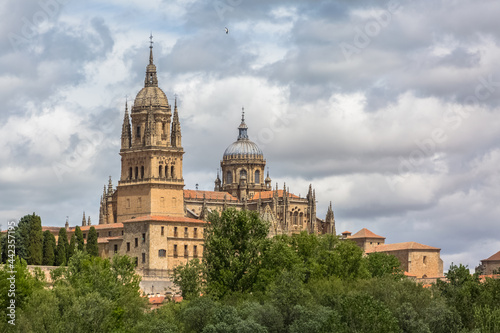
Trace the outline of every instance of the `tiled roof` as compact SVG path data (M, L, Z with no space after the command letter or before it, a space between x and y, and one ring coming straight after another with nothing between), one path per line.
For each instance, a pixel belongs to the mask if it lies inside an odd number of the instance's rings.
M155 297L149 297L148 299L150 304L162 304L164 302L165 298L164 296L159 296Z
M386 252L402 250L440 250L440 248L438 248L422 244L415 242L402 242L404 243L385 244L377 246L371 249L366 250L366 253L379 252Z
M408 277L415 277L416 279L417 276L413 274L411 274L406 271L404 271L404 275Z
M258 200L260 196L260 199L268 199L273 197L275 191L271 191L273 190L269 191L264 191L255 193L253 197L249 200ZM288 192L287 195L288 197L293 198L298 198L300 197L296 195ZM278 190L278 197L282 197L285 195L284 194L283 190Z
M47 230L51 231L52 232L59 232L60 229L65 227L54 227L46 226L42 226L42 230L43 232Z
M205 221L186 217L174 216L162 216L148 215L144 215L146 216L142 216L124 221L124 223L130 222L155 221L176 222L183 222L202 223L206 223Z
M238 199L230 194L226 192L210 191L188 190L184 190L184 198L187 199L204 199L204 195L207 200L219 200L223 201L225 196L227 201L238 201Z
M106 229L116 229L123 228L123 223L112 223L110 224L100 224L88 226L79 226L82 231L89 231L90 228L93 227L97 230ZM74 232L76 227L70 227L68 230L68 232Z
M353 235L349 237L349 239L358 238L374 238L385 239L385 237L380 236L365 228L362 229Z
M496 253L489 257L489 258L482 260L480 261L500 261L500 251Z
M349 231L345 231L340 234L353 234Z

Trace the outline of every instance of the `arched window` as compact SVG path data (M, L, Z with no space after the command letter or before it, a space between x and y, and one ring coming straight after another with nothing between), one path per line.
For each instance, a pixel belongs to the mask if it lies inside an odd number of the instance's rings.
M144 177L144 166L141 166L141 179L145 178Z
M135 179L139 178L138 177L138 167L135 167Z
M260 184L260 172L261 171L257 170L255 172L255 181L254 179L255 184Z
M295 226L298 222L298 212L296 211L293 216L293 223Z
M131 166L129 169L129 179L132 179L133 175L133 170Z
M139 138L140 138L141 131L140 126L137 126L136 131L136 137Z
M227 171L226 176L226 184L232 184L232 173L231 171Z
M299 215L299 221L300 225L303 225L303 215L302 211Z
M246 178L247 176L247 171L244 169L243 168L240 172L240 179L244 177Z
M171 166L171 178L175 178L175 172L174 174L175 169L174 171L174 166Z
M160 179L161 177L162 179L163 167L161 164L159 167L159 175L158 173Z

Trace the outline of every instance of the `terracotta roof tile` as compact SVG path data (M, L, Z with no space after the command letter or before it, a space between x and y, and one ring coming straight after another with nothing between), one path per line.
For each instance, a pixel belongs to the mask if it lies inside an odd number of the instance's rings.
M255 193L253 197L249 200L258 200L260 196L260 199L268 199L273 197L275 191L271 191L273 190L269 191L264 191ZM296 195L288 192L287 195L291 198L298 198L300 197ZM278 197L283 197L284 195L283 190L278 190Z
M164 302L165 298L164 296L159 296L155 297L149 297L148 299L150 304L162 304Z
M349 231L345 231L340 234L353 234Z
M416 279L417 276L413 274L411 274L406 271L404 271L404 275L410 277L415 277Z
M500 261L500 251L496 253L489 257L489 258L482 260L480 261Z
M124 223L130 222L155 221L176 222L183 222L202 223L206 223L205 221L186 217L174 216L164 216L148 215L144 215L146 216L142 216L124 221Z
M93 227L97 230L108 229L116 229L123 228L123 223L112 223L110 224L100 224L88 226L79 226L82 231L89 231L90 228ZM74 232L76 227L70 227L68 230L68 232Z
M384 239L386 238L375 234L371 231L366 228L363 228L355 234L349 237L349 239L356 238L375 238Z
M225 196L227 201L238 201L238 199L230 194L226 192L210 191L188 190L184 190L184 198L187 199L204 199L204 195L207 200L219 200L223 201Z
M371 249L366 250L366 253L379 252L386 252L402 250L440 250L440 248L438 248L422 244L415 242L402 242L404 243L385 244L377 246Z

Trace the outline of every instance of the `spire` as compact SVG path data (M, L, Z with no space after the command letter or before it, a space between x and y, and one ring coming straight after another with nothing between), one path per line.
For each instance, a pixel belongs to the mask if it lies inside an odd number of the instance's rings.
M239 131L238 140L248 140L248 136L247 131L248 128L246 124L245 125L244 114L244 107L242 107L242 116L241 123L238 128Z
M111 195L113 191L113 188L111 176L109 176L109 180L108 185L107 195Z
M145 87L158 87L158 83L156 71L156 67L153 62L153 40L152 42L153 37L151 33L150 37L150 49L149 64L147 65L146 72L145 83Z
M82 226L85 226L86 225L86 221L85 212L83 211Z
M126 149L131 147L131 128L129 115L128 110L128 102L126 99L124 118L122 128L122 134L121 139L122 137L122 143L121 147L122 149Z
M152 99L150 99L150 106L148 111L147 116L145 131L145 145L147 146L151 146L155 144L156 143L155 136L155 121L153 112Z
M68 216L66 217L65 228L66 230L69 229L69 217Z
M92 225L91 224L91 220L90 216L88 216L87 225L88 226Z
M172 147L181 147L181 131L179 118L177 106L177 95L175 95L174 113L173 117L171 135L171 141Z

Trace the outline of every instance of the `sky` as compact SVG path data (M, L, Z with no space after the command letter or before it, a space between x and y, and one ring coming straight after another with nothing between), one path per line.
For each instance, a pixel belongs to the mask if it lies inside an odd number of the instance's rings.
M68 216L70 225L80 224L83 211L97 224L100 195L110 175L115 187L120 173L120 135L126 99L131 103L142 86L149 57L149 37L152 32L159 85L172 103L177 94L184 149L184 176L186 189L213 190L215 177L225 148L236 140L243 106L250 138L263 150L274 186L285 184L294 194L305 196L310 183L316 191L318 216L323 219L330 201L334 209L337 232L356 232L365 227L386 238L386 243L413 241L441 248L445 271L453 261L473 268L500 249L500 106L500 2L488 0L297 1L229 0L128 1L8 0L0 3L0 222L5 230L7 222L34 212L41 216L43 225L63 226Z

